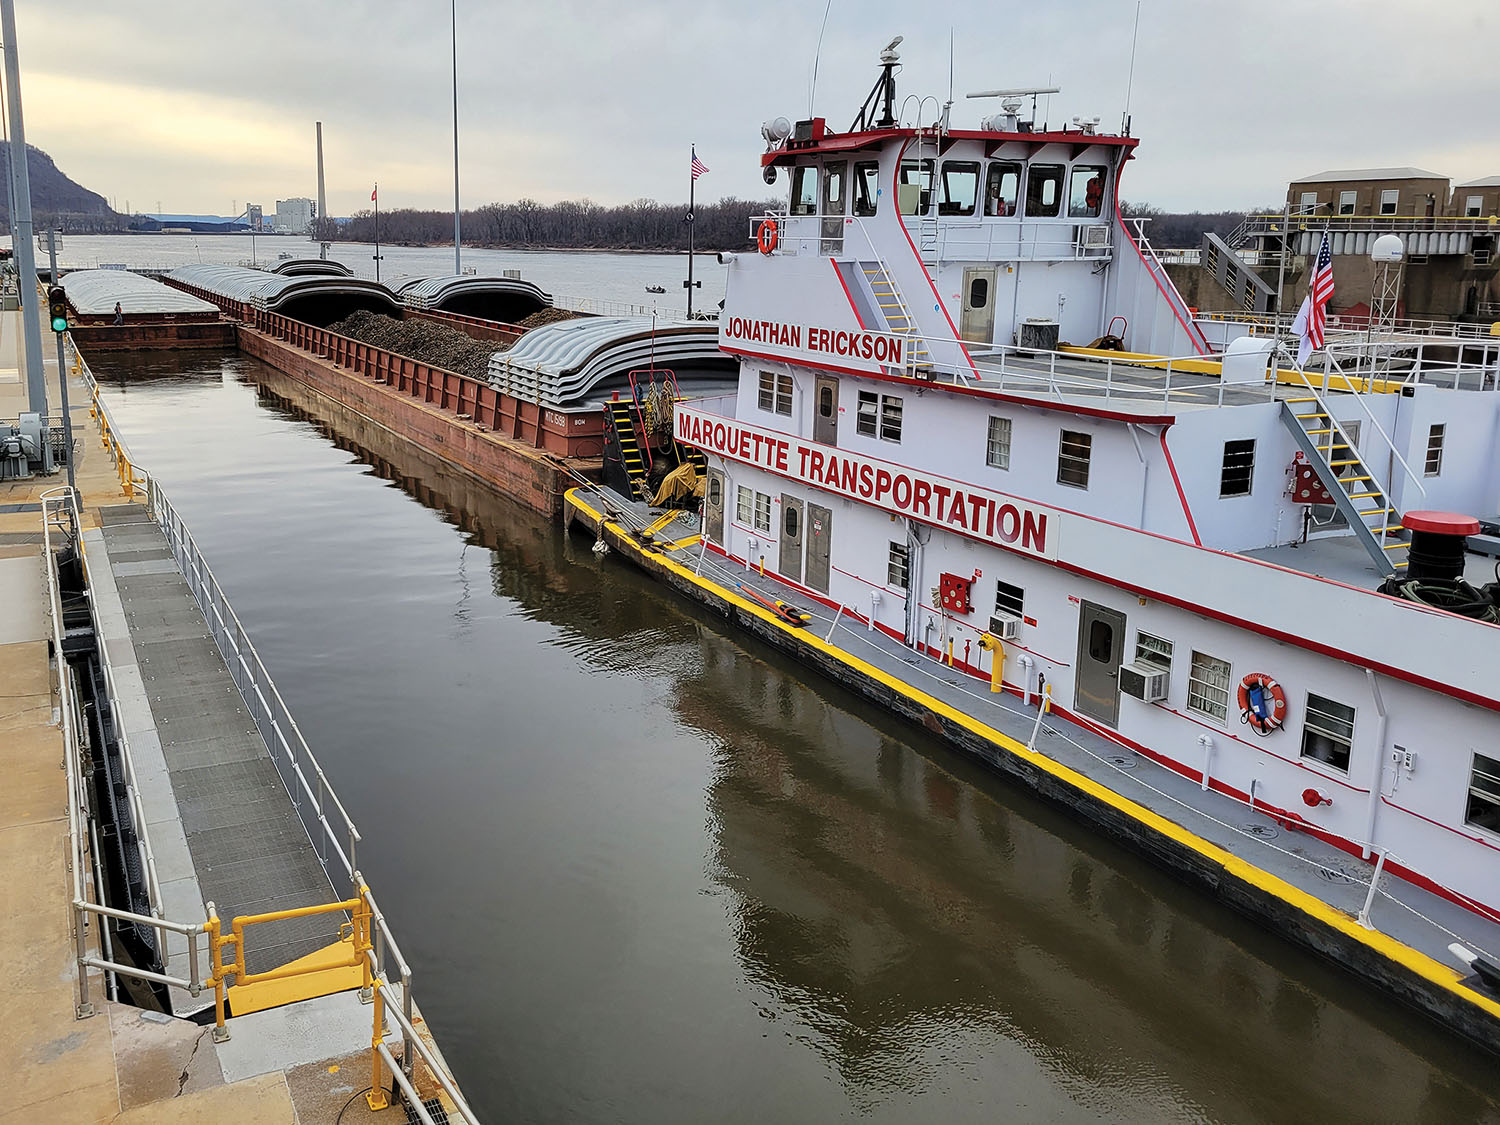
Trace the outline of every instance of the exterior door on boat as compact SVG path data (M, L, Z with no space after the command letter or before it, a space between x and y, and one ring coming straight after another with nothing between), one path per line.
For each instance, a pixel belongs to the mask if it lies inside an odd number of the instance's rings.
M814 441L824 444L837 445L838 385L838 380L833 378L818 376L815 382L815 402L812 437Z
M805 585L824 594L829 591L830 573L830 552L832 517L832 511L808 501L807 507L808 533Z
M1074 707L1081 713L1111 726L1117 725L1119 707L1119 684L1118 675L1123 656L1126 620L1125 614L1083 600L1080 607L1080 622Z
M724 510L725 480L722 470L708 469L706 476L706 484L703 517L704 531L708 539L721 547L724 539Z
M844 224L843 216L846 209L847 189L847 162L827 162L824 169L820 252L824 254L839 254L843 252Z
M995 315L995 287L997 267L971 267L965 269L964 274L960 334L963 340L987 344L993 342Z
M803 531L803 502L790 494L782 493L781 528L778 569L781 575L795 582L800 582L802 573Z

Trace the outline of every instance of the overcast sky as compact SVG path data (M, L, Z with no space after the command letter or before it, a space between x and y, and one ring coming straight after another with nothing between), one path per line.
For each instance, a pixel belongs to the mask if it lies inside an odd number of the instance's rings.
M237 4L155 0L148 5L81 0L65 4L20 3L18 37L28 141L52 154L63 171L123 209L229 214L232 205L316 194L314 120L323 121L329 210L339 216L368 207L372 183L380 181L382 206L452 207L451 51L448 0L259 0ZM1123 197L1176 210L1237 208L1279 201L1289 179L1330 168L1415 165L1461 181L1500 173L1494 113L1500 92L1493 52L1500 32L1500 0L1448 0L1440 6L1393 0L1143 0L1131 109L1141 147L1122 184ZM759 124L769 116L804 117L823 6L816 1L457 0L462 199L465 208L500 199L686 200L690 143L712 171L699 182L700 196L761 198ZM817 78L816 112L846 130L876 77L877 52L894 35L903 34L900 94L948 96L949 27L953 27L954 126L971 126L996 103L964 100L974 89L1054 84L1050 121L1097 115L1115 130L1125 104L1135 0L1054 0L1048 4L832 0Z

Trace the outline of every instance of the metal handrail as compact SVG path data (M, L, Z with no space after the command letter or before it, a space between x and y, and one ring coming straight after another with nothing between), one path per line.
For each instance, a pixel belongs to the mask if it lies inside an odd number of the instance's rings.
M145 807L141 803L141 783L135 773L135 755L130 748L130 737L122 723L118 723L114 739L118 742L126 776L124 791L130 806L130 817L135 823L135 838L145 870L145 892L153 916L162 916L162 884L156 870L156 852L151 845L151 835L145 819ZM99 617L99 603L91 593L86 599L89 604L89 617L99 648L99 661L104 667L105 685L111 700L120 699L120 690L114 680L114 660L110 656L110 646ZM71 489L56 489L42 495L42 509L45 514L48 498L68 502L74 528L83 529L83 516L78 509L78 493ZM84 569L84 576L89 577L89 551L83 541L83 534L77 534L78 557ZM91 579L88 587L92 591L93 583ZM56 522L53 516L48 523Z
M91 967L186 989L194 997L203 989L197 961L197 935L205 931L201 924L175 922L159 916L159 897L153 904L152 917L91 902L82 873L85 868L83 823L86 800L82 783L76 705L63 656L61 595L54 561L53 530L63 525L52 509L65 503L77 520L77 498L75 490L65 487L43 493L43 539L54 650L58 660L59 719L64 741L64 765L68 795L69 850L68 863L72 886L70 909L73 915L75 958L79 966L77 1016L82 1019L95 1013L89 998L87 969ZM161 948L166 949L165 933L174 932L187 936L190 974L185 980L88 955L86 915L90 914L117 919L156 929L161 935ZM132 806L133 814L140 817L138 795Z

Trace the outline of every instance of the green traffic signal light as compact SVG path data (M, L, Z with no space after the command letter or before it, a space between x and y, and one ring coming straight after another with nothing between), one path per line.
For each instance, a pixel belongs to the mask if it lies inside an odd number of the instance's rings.
M52 331L59 333L68 331L66 293L62 286L49 286L48 295L49 309Z

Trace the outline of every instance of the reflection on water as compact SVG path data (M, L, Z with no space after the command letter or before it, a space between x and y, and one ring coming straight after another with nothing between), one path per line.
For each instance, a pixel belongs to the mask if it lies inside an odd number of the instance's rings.
M416 970L417 995L476 1105L493 1121L822 1121L836 1118L1053 1121L1500 1121L1492 1062L967 763L928 737L811 675L576 539L245 357L104 358L112 409L137 455L158 474L192 528L368 840L361 858Z

